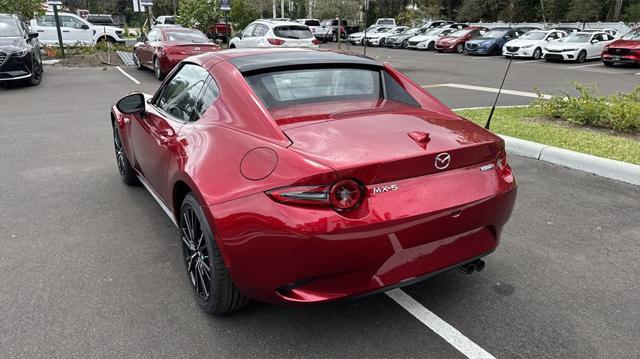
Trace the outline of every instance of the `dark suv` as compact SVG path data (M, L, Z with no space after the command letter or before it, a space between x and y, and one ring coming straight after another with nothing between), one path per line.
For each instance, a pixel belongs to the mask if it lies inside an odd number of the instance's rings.
M22 80L33 86L38 85L41 81L43 73L42 61L40 51L40 45L37 39L38 33L30 31L25 22L21 21L16 15L8 14L0 14L0 82Z

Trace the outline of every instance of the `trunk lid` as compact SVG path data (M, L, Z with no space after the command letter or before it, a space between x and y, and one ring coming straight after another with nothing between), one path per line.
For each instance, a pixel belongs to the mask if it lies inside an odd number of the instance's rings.
M166 43L165 47L169 53L179 54L186 55L196 55L201 54L207 52L215 51L221 49L218 45L210 43L196 43L191 42L187 43Z
M271 110L276 122L292 142L291 149L333 168L340 176L356 178L368 184L385 182L435 173L495 160L498 153L503 147L503 140L471 122L452 115L439 113L387 100L383 101L356 101L291 107ZM443 157L436 163L436 157L442 154L449 154L449 163ZM420 137L427 132L429 140L420 143Z

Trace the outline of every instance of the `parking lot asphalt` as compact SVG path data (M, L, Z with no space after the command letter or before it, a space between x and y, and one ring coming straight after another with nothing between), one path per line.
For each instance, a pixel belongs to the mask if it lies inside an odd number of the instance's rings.
M429 358L452 358L465 356L384 294L348 301L301 307L276 306L254 302L241 312L222 317L208 317L195 306L179 254L180 249L176 230L144 188L125 187L120 181L114 156L108 110L118 98L132 90L154 91L158 85L150 72L125 70L141 82L138 86L114 68L75 69L48 67L41 87L0 89L0 323L0 358L72 357L176 357L330 358L335 357ZM513 155L509 160L517 175L519 192L517 204L498 250L486 258L486 270L468 277L454 270L403 289L407 294L497 358L635 358L640 350L638 334L640 320L639 289L640 188ZM473 106L489 93L447 88L443 101L451 106ZM444 82L427 70L408 74L426 85ZM490 84L476 79L467 82L486 87ZM511 85L514 90L528 91L526 86Z

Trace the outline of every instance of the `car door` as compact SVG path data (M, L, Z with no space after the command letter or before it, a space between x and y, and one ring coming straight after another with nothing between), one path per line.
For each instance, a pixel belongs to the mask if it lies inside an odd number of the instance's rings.
M178 150L177 135L184 124L190 122L199 117L199 96L209 76L209 72L198 65L184 62L174 76L166 81L149 103L143 115L137 115L131 121L130 130L131 144L135 161L135 165L146 181L161 198L170 198L171 190L168 185L167 170L171 160L176 160L180 155Z
M256 24L251 24L246 28L244 29L242 33L242 37L237 41L236 46L244 48L245 47L250 47L249 45L253 40L250 38L253 36L253 32L256 26Z
M56 26L55 21L53 15L45 15L41 16L38 16L35 20L31 20L31 24L33 29L38 33L38 40L43 44L49 45L58 43Z
M136 49L138 53L138 57L141 62L142 63L149 67L153 66L152 62L154 50L153 44L157 42L159 35L159 30L155 29L149 32L142 43L138 45Z
M590 42L587 47L587 56L588 58L599 57L605 44L605 39L604 39L602 34L597 33L593 35Z
M60 20L61 24L61 29L63 41L65 45L88 44L93 44L93 31L84 23L78 19L72 16L68 15L59 15Z
M251 41L248 46L251 47L263 47L267 45L267 41L265 37L265 36L269 31L269 27L263 24L256 24L256 25L251 38L250 37Z

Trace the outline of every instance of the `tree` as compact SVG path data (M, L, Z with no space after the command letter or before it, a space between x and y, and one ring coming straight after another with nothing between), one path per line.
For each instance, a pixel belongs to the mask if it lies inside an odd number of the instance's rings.
M231 0L231 10L229 14L230 21L234 23L237 29L243 29L249 24L260 16L260 11L250 4L245 0Z
M181 0L178 12L178 23L187 28L196 28L206 33L212 25L213 27L220 17L219 3L214 0Z
M602 2L598 0L571 0L569 10L566 16L566 20L571 21L576 21L585 22L596 21L600 18L600 14L602 9Z
M35 14L43 14L45 10L43 7L43 0L0 0L0 13L6 13L17 14L25 19L29 19L33 18Z
M640 22L640 2L638 2L638 3L627 6L624 13L624 17L625 21L632 23L636 23Z

